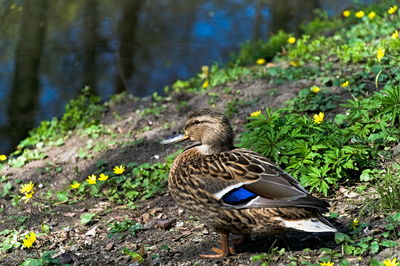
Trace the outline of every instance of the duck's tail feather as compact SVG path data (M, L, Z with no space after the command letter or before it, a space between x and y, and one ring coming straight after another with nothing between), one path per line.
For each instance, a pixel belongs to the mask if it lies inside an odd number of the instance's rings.
M321 216L322 217L317 217L311 218L291 220L282 218L279 218L284 225L286 227L290 228L307 232L337 232L337 229L332 225L324 218Z

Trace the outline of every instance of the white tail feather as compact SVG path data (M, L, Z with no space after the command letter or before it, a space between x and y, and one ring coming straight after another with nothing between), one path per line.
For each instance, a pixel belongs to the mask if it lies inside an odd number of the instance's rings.
M285 227L293 228L294 229L309 232L337 232L337 230L333 227L332 227L321 221L317 218L313 218L298 220L287 220L280 218L280 219L283 223Z

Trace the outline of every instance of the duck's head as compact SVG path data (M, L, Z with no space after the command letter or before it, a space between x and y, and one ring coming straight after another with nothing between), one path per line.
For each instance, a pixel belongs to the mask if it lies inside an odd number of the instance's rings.
M227 118L221 112L208 108L203 108L191 114L188 118L183 129L183 133L170 139L168 139L162 142L163 144L174 143L187 139L200 143L205 153L214 153L229 150L233 148L233 142L234 134Z

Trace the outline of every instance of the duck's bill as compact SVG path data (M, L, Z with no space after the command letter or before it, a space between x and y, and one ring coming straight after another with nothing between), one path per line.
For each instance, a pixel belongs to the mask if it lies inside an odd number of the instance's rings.
M180 135L176 135L169 138L161 141L160 143L163 144L167 144L179 142L185 140L189 138L189 136L182 134L178 134Z

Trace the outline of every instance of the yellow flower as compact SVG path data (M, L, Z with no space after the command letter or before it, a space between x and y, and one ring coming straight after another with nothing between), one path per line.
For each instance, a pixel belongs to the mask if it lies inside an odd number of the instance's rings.
M300 64L299 63L295 61L293 61L289 62L290 65L294 67L298 67Z
M378 48L376 56L379 62L382 61L380 60L384 57L385 51L385 50L381 48Z
M209 81L207 80L205 81L204 82L202 85L203 88L205 88L209 87Z
M20 192L23 193L28 193L33 192L34 184L31 182L27 184L22 184L21 187Z
M36 236L34 232L30 232L30 234L25 235L25 239L23 239L23 246L29 248L31 247L36 240Z
M78 182L75 182L69 186L74 189L78 189L81 185L82 184Z
M351 11L347 10L344 10L342 13L343 16L345 17L349 17L351 15Z
M393 258L393 260L388 259L384 260L383 264L385 265L383 266L397 266L400 264L397 262L397 258Z
M261 58L257 60L256 63L256 64L261 65L266 63L266 60L263 58Z
M120 174L124 173L125 169L126 168L122 165L118 166L115 166L113 169L114 174Z
M314 122L315 124L319 124L323 121L324 117L324 113L322 112L318 113L320 114L314 114Z
M398 39L399 37L399 32L396 30L393 34L392 32L391 38L394 39Z
M372 11L368 14L368 18L370 19L374 19L376 17L376 13L373 11Z
M346 81L342 83L341 86L342 87L348 87L349 85L349 81Z
M358 218L354 218L352 222L352 225L351 226L354 231L359 225L359 219Z
M317 93L320 92L320 88L316 86L312 86L310 89L313 93Z
M322 262L321 261L320 266L334 266L334 262L329 261L327 262Z
M201 67L201 73L198 75L203 79L207 79L209 76L209 67L205 65Z
M361 18L365 16L365 12L363 11L357 11L355 14L355 15L357 18Z
M109 177L109 176L102 173L101 173L98 180L102 181L106 181Z
M296 42L296 38L294 37L289 37L287 41L289 44L294 44Z
M5 161L7 158L7 156L3 154L1 154L0 157L0 161Z
M86 180L88 184L96 184L96 178L97 180L96 175L92 174L94 175L88 176L88 178Z
M398 9L398 7L399 6L395 5L393 6L388 9L388 13L390 14L394 14Z
M252 112L250 115L250 117L256 117L260 116L261 112L261 110L257 110L259 111Z
M30 192L32 193L28 193L24 194L24 196L22 198L25 202L26 203L33 197L34 191Z
M208 75L209 71L209 67L206 65L202 66L201 69L202 73Z

